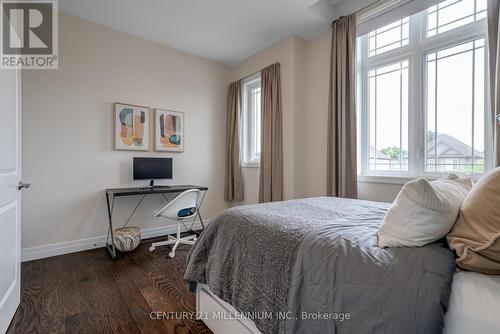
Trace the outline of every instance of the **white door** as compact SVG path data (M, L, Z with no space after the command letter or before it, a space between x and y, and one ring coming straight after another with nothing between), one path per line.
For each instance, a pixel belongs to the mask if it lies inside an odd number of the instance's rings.
M20 129L21 123L21 75L19 70L0 70L0 333L4 333L8 327L20 302L20 270L21 248L21 196L18 187L21 178L21 133Z

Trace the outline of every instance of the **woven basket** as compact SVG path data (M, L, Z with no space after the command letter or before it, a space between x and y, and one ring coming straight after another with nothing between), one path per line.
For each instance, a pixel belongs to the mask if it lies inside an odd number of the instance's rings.
M124 228L118 228L114 230L113 235L114 244L117 249L122 252L126 252L131 251L137 248L140 243L140 229L137 227L126 227Z

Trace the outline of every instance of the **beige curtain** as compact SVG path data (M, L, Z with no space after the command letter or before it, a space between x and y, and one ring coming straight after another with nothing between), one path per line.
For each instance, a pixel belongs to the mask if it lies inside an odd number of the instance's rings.
M260 171L259 203L283 200L283 166L282 111L281 85L280 70L280 64L279 63L266 67L261 72L261 144Z
M332 23L331 61L330 76L329 106L328 113L327 191L328 196L357 198L357 162L355 88L356 42L356 32L355 15L342 17Z
M225 180L225 200L238 201L243 200L243 184L240 157L240 133L241 111L241 81L239 80L229 85L227 99L227 117L226 140L226 157Z
M500 77L500 41L499 10L500 12L499 0L488 0L487 17L488 17L489 57L490 85L490 103L491 111L490 120L492 128L494 156L494 167L500 166L500 146L499 125L496 119L497 115L500 115L500 85L499 81Z

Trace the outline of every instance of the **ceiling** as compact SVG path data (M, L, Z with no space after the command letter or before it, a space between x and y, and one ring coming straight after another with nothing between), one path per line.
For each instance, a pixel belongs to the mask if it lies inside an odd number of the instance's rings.
M59 6L61 11L108 27L216 61L232 65L270 46L283 38L293 34L308 40L329 29L332 5L340 0L134 0L59 0Z

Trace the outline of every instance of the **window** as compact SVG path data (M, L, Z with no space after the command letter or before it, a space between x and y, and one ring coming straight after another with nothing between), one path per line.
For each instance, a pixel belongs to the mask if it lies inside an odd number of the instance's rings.
M369 33L369 56L373 56L408 44L409 40L409 18L407 17Z
M430 159L429 157L428 162L428 167L430 171L434 171L435 169L435 163L434 159Z
M243 166L245 167L260 166L261 134L261 82L260 77L251 77L243 83L243 101L242 144Z
M482 174L491 163L487 138L491 136L486 125L487 98L486 75L487 56L486 47L486 0L447 0L409 17L404 18L358 38L358 98L360 157L360 173L365 175L408 176L438 176L445 173Z
M428 9L427 18L427 30L426 32L428 37L433 36L485 18L486 16L487 0L447 0L433 6Z

